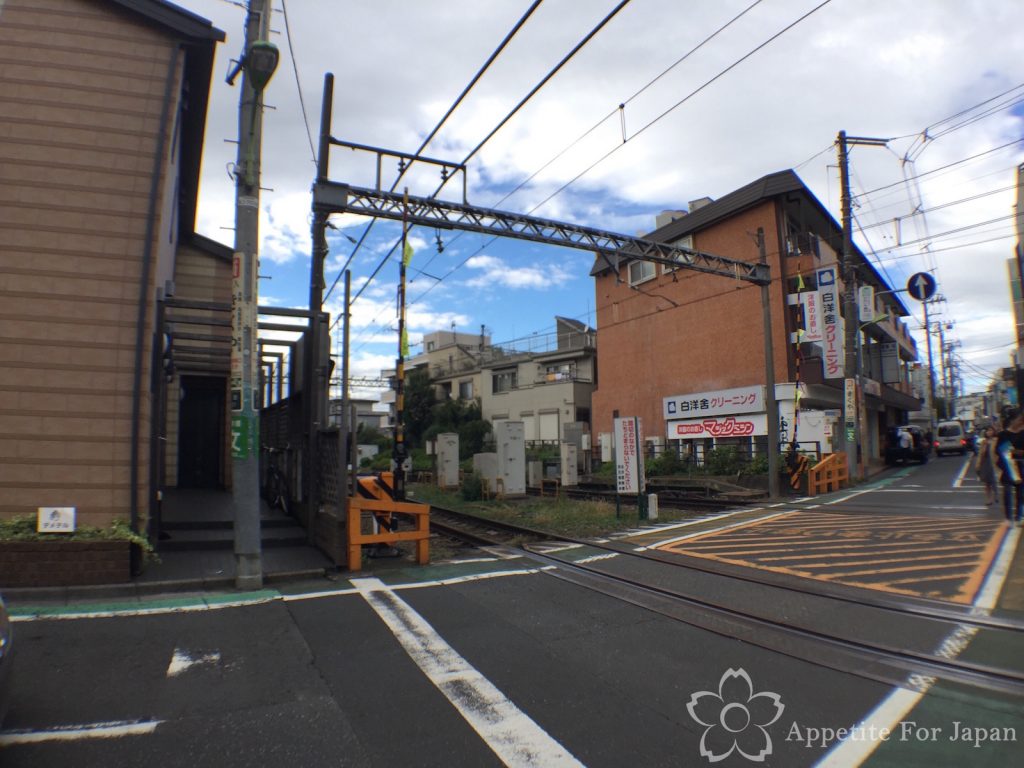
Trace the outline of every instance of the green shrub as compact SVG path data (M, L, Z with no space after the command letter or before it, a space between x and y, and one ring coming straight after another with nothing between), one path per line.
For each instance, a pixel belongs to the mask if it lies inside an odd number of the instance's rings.
M145 537L131 529L128 523L120 519L113 520L108 528L101 528L94 526L77 526L74 532L65 534L39 533L37 529L37 515L31 514L0 520L0 541L125 541L137 545L143 552L146 559L157 559L153 547Z
M462 499L466 501L480 501L483 497L483 483L482 478L475 472L466 476L463 480L460 492Z
M710 475L720 476L737 474L745 469L745 463L738 449L734 446L726 446L708 451L705 457L705 470Z
M687 470L687 464L679 455L675 450L666 450L655 458L645 462L645 468L648 476L662 476L684 474Z
M759 475L767 474L768 470L768 456L765 454L758 454L753 460L748 463L746 467L742 470L744 474Z

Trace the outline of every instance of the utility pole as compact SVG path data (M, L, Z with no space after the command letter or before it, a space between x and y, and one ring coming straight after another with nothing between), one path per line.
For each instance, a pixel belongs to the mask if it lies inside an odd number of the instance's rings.
M770 286L762 283L761 290L763 321L766 390L765 395L767 428L769 497L773 499L778 498L780 489L779 476L779 456L783 446L779 445L779 411L775 391L775 378L773 348L771 333L770 300ZM760 263L767 267L767 255L764 229L758 227L757 236Z
M235 243L233 259L232 310L232 334L230 376L232 457L232 505L234 528L235 582L238 589L262 588L259 481L259 419L256 404L258 274L258 229L262 112L262 93L277 64L278 50L268 41L270 13L263 0L250 0L247 12L244 48L241 59L227 79L231 85L240 71L243 75L239 104L239 129L238 152L234 172L236 184Z
M929 314L929 305L932 300L927 298L923 301L924 323L926 337L928 364L928 376L929 406L928 411L929 425L929 429L934 432L935 420L937 415L935 385L935 380L932 347L932 333Z
M309 541L313 544L317 516L320 504L318 480L319 454L319 430L325 426L321 421L326 412L323 401L329 388L326 373L329 362L329 343L327 356L322 356L321 320L324 286L324 265L328 252L326 233L328 213L314 209L311 224L311 259L308 304L308 323L303 360L303 415L306 449L303 464L303 493L306 502L305 516ZM327 179L329 171L330 133L333 107L334 75L327 72L324 77L322 110L318 145L316 182L321 183Z
M943 418L947 419L950 417L949 410L949 389L948 376L947 353L946 345L944 335L944 328L943 323L939 320L938 325L940 344L940 360L942 380L943 398Z
M857 366L859 338L860 334L856 298L856 274L853 261L852 226L852 208L849 178L848 145L886 146L887 140L864 137L848 137L845 131L840 131L836 142L840 169L842 234L841 268L844 285L843 315L844 319L844 367L843 428L840 432L840 444L846 452L848 468L851 479L861 479L863 432L865 426L863 392L860 384Z

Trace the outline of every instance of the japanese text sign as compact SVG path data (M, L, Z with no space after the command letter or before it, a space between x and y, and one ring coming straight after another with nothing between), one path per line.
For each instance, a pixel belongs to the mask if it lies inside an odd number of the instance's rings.
M666 420L688 418L717 416L765 411L764 385L753 386L668 397L663 399L663 415Z
M641 493L645 490L643 453L643 439L641 421L638 417L614 418L614 429L617 493Z

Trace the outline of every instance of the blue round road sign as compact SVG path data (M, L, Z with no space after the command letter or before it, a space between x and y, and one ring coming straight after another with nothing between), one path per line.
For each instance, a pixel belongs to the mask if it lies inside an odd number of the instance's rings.
M921 272L911 276L907 284L907 289L911 296L920 301L925 301L931 298L935 294L936 288L936 281L929 273Z

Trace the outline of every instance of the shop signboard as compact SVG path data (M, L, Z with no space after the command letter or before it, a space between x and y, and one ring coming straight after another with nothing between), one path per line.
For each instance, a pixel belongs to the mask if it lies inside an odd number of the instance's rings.
M721 416L733 414L760 412L765 411L764 385L753 385L751 386L668 397L663 399L663 417L667 420Z
M767 435L767 414L763 412L743 415L669 421L667 425L667 438L672 439L692 440L697 439L761 436Z

